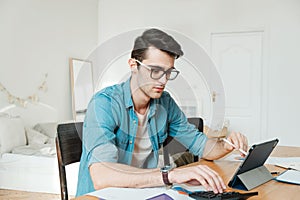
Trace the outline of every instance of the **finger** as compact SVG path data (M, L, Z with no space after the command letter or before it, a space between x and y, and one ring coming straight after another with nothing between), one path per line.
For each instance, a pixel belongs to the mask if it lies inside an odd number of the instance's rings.
M237 144L236 144L238 149L241 149L239 148L243 149L244 144L243 146L244 143L243 136L241 133L237 133L236 136L237 140Z
M244 150L247 151L248 151L248 141L246 136L244 136L244 142L245 140L244 145Z
M200 165L197 167L201 170L199 170L199 174L203 177L215 193L223 192L223 188L224 184L220 176L214 171L208 167L206 166Z
M212 190L210 185L207 182L203 176L199 175L198 170L196 166L191 166L193 167L189 167L181 169L175 169L174 168L173 173L176 173L177 180L176 178L175 183L186 183L197 184L197 183L203 186L207 191L211 191ZM186 170L187 169L189 170Z
M193 173L191 174L186 174L186 176L189 176L194 178L188 181L189 182L195 183L198 182L205 188L205 190L209 191L213 190L209 183L208 183L206 179L202 174L204 173L201 173L202 169L199 169L198 166L193 166L191 171L189 171Z
M237 144L237 141L235 137L233 132L225 139L229 142L226 142L225 140L224 145L225 143L224 148L226 148L228 150L232 151L233 149L237 149L236 142Z
M240 133L237 135L238 142L239 140L239 145L238 149L241 149L245 151L246 153L248 150L248 144L247 137ZM241 153L239 154L243 157L247 156L245 155L247 154Z
M219 174L215 171L211 169L212 172L216 175L218 179L221 184L222 189L226 189L226 186L223 180Z
M194 177L195 180L201 184L199 185L202 185L205 189L205 190L209 191L213 190L212 188L209 184L204 177L197 173L196 174ZM194 184L194 181L193 182Z
M205 179L208 183L214 193L222 193L223 191L221 184L219 182L218 177L217 179L216 175L212 174L209 174L209 172L204 172L204 170L201 174Z
M227 138L227 140L231 142L233 145L235 149L241 149L245 151L246 152L248 151L248 144L247 137L240 133L232 132ZM244 154L245 153L240 153L241 156L244 157L246 156L246 153ZM224 149L225 148L229 150L233 150L228 148L228 144L227 147L225 143Z
M224 188L225 190L226 188L226 186L223 180L217 172L207 166L204 166L204 170L205 169L209 170L206 172L211 173L212 173L211 176L215 178L214 180L218 188L219 192L222 192Z
M231 151L235 149L234 147L226 142L224 142L224 148L229 151ZM228 140L228 138L226 139L229 141L232 143L230 140Z
M201 184L200 183L198 180L192 179L194 180L187 181L188 184L197 186Z
M243 141L242 134L240 133L233 132L230 136L230 138L233 144L235 145L236 149L243 148Z
M240 134L240 140L239 138L240 142L240 148L247 152L248 150L248 144L247 137L242 134Z

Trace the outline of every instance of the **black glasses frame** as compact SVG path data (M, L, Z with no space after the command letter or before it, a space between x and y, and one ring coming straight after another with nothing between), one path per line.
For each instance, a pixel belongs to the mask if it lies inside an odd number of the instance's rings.
M166 75L166 79L168 80L172 80L176 79L178 75L181 72L175 69L176 68L171 68L167 70L165 70L161 67L159 66L155 66L147 65L137 60L135 60L136 62L142 66L143 66L147 69L150 70L150 77L155 80L159 80L161 78L165 75ZM156 71L162 71L163 73L158 77L153 77L153 72L155 72ZM170 78L171 73L176 73L176 75L172 78Z

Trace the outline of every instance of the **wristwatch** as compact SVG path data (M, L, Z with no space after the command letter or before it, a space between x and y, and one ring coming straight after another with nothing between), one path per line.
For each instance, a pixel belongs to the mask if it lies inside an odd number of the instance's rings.
M169 181L168 174L170 170L171 172L172 167L169 165L165 165L167 166L162 167L160 170L162 174L163 181L166 186L170 186L173 184Z

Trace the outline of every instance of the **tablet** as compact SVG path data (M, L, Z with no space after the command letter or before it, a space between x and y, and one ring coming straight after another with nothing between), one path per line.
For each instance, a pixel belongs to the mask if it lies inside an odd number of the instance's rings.
M147 200L175 200L168 195L164 193L162 194L160 194L156 196L146 199Z
M248 172L250 172L255 169L263 166L265 162L279 141L278 139L274 139L263 143L253 145L250 149L245 159L241 164L236 172L233 177L228 184L228 186L239 189L247 189L246 184L242 181L247 182L247 180L245 180L246 176L242 177L242 174L244 174L248 173L248 177L249 177L250 177Z

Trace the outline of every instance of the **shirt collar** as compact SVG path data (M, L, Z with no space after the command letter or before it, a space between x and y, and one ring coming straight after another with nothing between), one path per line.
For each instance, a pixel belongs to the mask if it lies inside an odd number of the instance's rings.
M123 87L124 95L125 104L126 108L133 107L133 103L131 95L130 83L131 77L124 83Z
M131 77L124 83L123 87L125 103L126 108L133 107L133 102L131 92L130 83ZM158 99L151 99L150 101L150 105L148 117L152 117L155 113L156 109L156 106L158 102Z

